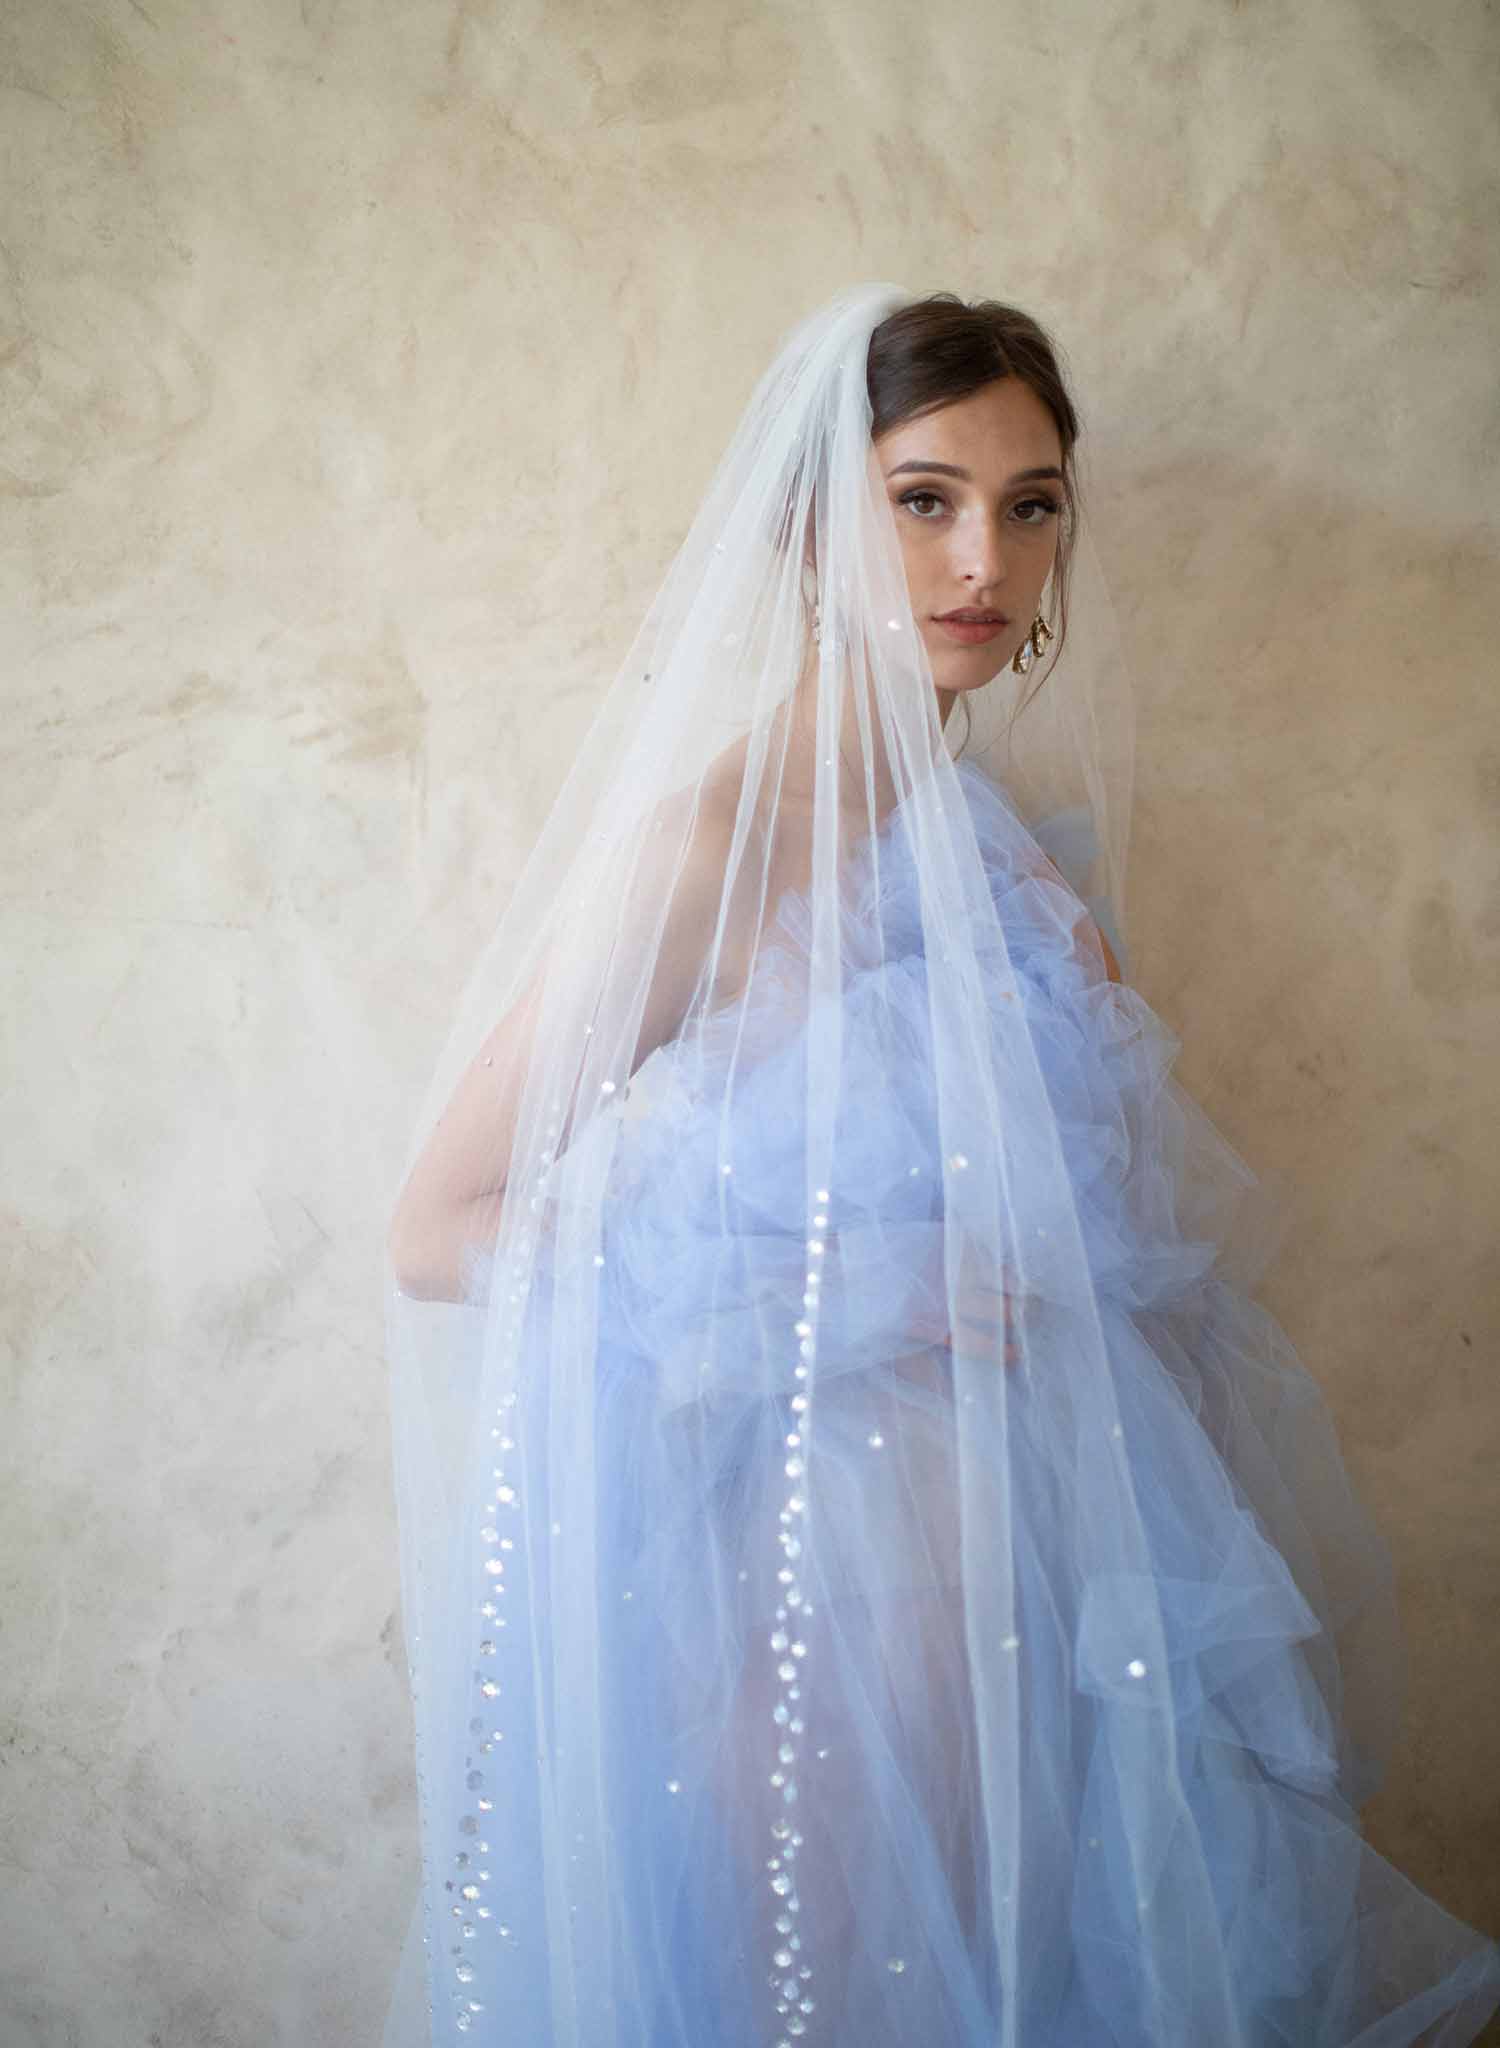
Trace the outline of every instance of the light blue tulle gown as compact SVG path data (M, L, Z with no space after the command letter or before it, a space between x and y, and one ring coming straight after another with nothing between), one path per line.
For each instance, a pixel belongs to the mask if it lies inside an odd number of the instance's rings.
M647 2048L996 2048L1458 2048L1500 2003L1500 1948L1442 1910L1363 1841L1357 1811L1381 1772L1400 1687L1389 1553L1350 1485L1320 1391L1250 1287L1255 1177L1172 1080L1175 1037L1133 990L1106 982L1074 934L1080 900L1036 865L1049 826L1028 833L1005 790L959 762L1015 979L1061 1132L1114 1382L1116 1443L1082 1425L1042 1326L997 1410L956 1403L934 1264L940 1192L917 882L898 807L855 869L842 942L852 970L827 1231L843 1255L819 1328L811 1630L781 1597L803 1536L786 1478L795 1400L767 1390L765 1354L802 1290L801 1045L793 1016L806 903L791 895L743 999L658 1052L636 1075L613 1169L601 1274L593 1554L555 1569L585 1574L598 1624L585 1666L565 1652L570 1583L539 1566L511 1584L508 1655L525 1645L528 1683L513 1688L505 1744L551 1753L552 1779L494 1773L483 1832L510 1874L506 1971L466 2033L523 2048L565 2040ZM976 1698L968 1646L987 1629L983 1576L965 1567L955 1510L958 1436L1008 1490L1018 1686L1003 1702ZM1081 1568L1079 1532L1122 1440L1151 1570ZM1138 1622L1158 1632L1170 1663L1170 1764L1142 1782L1130 1672ZM544 1474L545 1395L520 1391L532 1479L521 1504L532 1559L567 1556ZM1020 1896L993 1897L987 1845L1001 1814ZM781 1740L797 1737L796 1802L777 1784ZM803 1679L789 1715L776 1664ZM558 1275L546 1273L532 1312L546 1316Z

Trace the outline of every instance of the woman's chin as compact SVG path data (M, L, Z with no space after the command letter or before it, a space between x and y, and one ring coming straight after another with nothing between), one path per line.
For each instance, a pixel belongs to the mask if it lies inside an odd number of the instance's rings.
M945 649L941 658L930 658L935 688L960 695L970 693L994 681L1006 667L1011 657L1010 651L988 645L964 652L954 659L954 649Z

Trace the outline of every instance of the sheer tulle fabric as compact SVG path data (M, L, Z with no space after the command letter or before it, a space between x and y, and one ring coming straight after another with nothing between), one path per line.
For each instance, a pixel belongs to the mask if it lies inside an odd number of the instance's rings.
M388 2048L468 2040L542 2048L767 2048L767 2044L1172 2048L1375 2048L1468 2041L1500 2000L1500 1951L1401 1879L1361 1838L1356 1807L1379 1779L1400 1688L1390 1558L1349 1485L1325 1404L1276 1323L1254 1300L1256 1177L1169 1077L1177 1041L1139 996L1106 976L1094 924L1119 920L1088 799L1028 819L1002 782L935 749L896 558L883 545L818 557L825 591L858 566L835 631L861 687L829 663L818 699L830 773L809 813L757 809L776 763L748 773L694 997L677 1031L639 1063L629 1057L672 927L682 813L635 807L609 917L634 943L554 953L542 1023L526 1050L506 1224L466 1261L466 1301L397 1310L397 1454L423 1827L423 1957L392 2009ZM832 446L852 416L876 295L825 320ZM813 464L828 530L880 531L839 460ZM850 754L888 794L847 833ZM803 857L801 885L766 885L789 836ZM589 922L582 860L568 901ZM746 732L773 735L750 695ZM915 665L889 666L882 629Z

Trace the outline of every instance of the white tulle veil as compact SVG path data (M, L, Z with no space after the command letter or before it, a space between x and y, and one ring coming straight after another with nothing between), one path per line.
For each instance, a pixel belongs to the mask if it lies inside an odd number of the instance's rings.
M1091 1001L1127 1013L1097 935L1123 960L1133 694L1107 588L1083 517L1070 513L1067 631L1022 677L1008 663L944 725L870 436L869 339L913 294L874 284L844 291L794 328L760 382L462 995L403 1166L405 1234L386 1274L404 1617L416 1726L423 1876L385 2048L472 2039L647 2046L741 2038L693 2031L718 1996L743 2005L746 2041L813 2041L829 1999L876 2028L943 1953L913 1899L957 1898L1015 2023L1027 1998L1018 1775L1030 1768L1016 1673L1029 1628L1015 1601L1019 1515L1001 1445L1038 1411L1074 1461L1066 1512L1086 1603L1070 1646L1131 1811L1120 1823L1160 1917L1143 1933L1142 1971L1173 1977L1199 1898L1170 1836L1174 1771L1168 1636L1123 1446L1108 1317L1082 1222L1067 1133L994 900L995 849L1071 943ZM950 1811L942 1773L900 1776L877 1761L914 1716L951 1761L968 1756L964 1811ZM885 1824L927 1874L871 1875ZM1125 1132L1100 1137L1099 1173L1128 1172ZM1033 1848L1025 1890L1047 1887Z

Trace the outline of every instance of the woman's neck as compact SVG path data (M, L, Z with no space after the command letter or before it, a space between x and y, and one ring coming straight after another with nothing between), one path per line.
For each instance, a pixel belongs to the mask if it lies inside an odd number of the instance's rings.
M774 733L786 732L785 756L779 782L779 799L812 808L816 784L816 729L819 694L819 648L811 644L800 678L773 726ZM860 733L853 678L844 672L839 719L840 797L862 806L867 800L865 765L860 754ZM901 794L887 764L880 722L871 717L877 820L882 819ZM940 689L936 691L940 727L944 728L958 693Z

